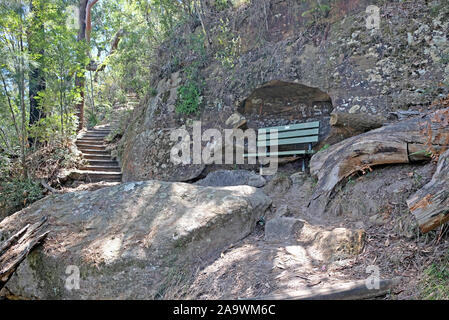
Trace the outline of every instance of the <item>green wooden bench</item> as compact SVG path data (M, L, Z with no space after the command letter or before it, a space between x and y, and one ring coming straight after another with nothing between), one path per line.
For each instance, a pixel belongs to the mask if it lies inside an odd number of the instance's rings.
M301 155L305 156L315 153L312 149L312 144L319 142L319 128L320 124L318 120L314 122L312 122L282 126L264 128L258 129L257 146L257 150L260 150L260 147L265 147L265 151L263 152L245 154L244 157L248 158L253 157L290 156ZM283 149L287 148L290 150L280 150L276 152L271 152L269 147L277 145L279 150L280 146ZM270 137L270 130L277 130L277 140ZM303 159L302 168L304 172L305 169L305 164Z

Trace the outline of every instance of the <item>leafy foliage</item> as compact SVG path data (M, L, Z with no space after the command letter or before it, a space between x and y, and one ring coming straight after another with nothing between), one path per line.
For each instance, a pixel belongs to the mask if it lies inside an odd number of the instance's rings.
M184 73L186 77L186 80L184 84L178 88L178 97L176 105L176 111L179 113L189 115L198 113L202 100L201 96L203 84L204 81L200 73L200 66L204 63L206 56L206 50L204 46L204 37L203 33L198 35L192 35L190 39L189 49L192 51L192 56L196 58L191 64L184 69Z
M0 181L0 210L4 213L14 212L39 199L43 197L43 191L41 185L36 181L29 179L13 179L11 180Z
M67 6L68 2L61 0L34 0L30 2L20 1L8 4L2 3L0 7L0 72L2 85L0 91L0 125L1 129L0 149L13 159L20 157L23 168L23 178L32 175L33 168L27 167L26 161L27 155L39 144L53 143L58 139L69 139L75 135L73 128L76 123L73 105L79 100L79 92L75 91L74 80L74 74L82 69L87 59L85 55L86 44L76 42L76 30L69 29L66 22L68 17ZM30 118L30 103L31 85L40 80L35 78L34 70L39 70L45 79L45 87L34 97L43 116L31 125Z
M231 29L228 18L227 20L220 19L220 23L218 26L218 32L216 38L217 46L216 59L220 61L224 67L229 68L233 68L235 64L234 61L238 56L240 52L240 37L234 34Z
M197 113L199 109L200 101L201 103L200 95L200 91L194 81L189 80L186 84L182 85L178 90L178 101L176 107L176 111L180 113L188 115Z

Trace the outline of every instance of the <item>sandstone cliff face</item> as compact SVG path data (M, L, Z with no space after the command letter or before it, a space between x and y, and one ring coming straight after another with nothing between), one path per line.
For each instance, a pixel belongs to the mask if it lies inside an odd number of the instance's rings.
M209 258L215 259L228 246L242 239L252 232L271 204L271 200L260 190L247 186L215 188L194 186L189 184L150 181L124 184L91 192L80 192L48 197L5 219L0 224L0 239L5 239L28 223L39 221L43 216L47 217L49 234L42 246L34 250L19 267L7 285L8 290L15 296L34 299L150 299L163 297L167 290L173 290L172 294L181 292L183 283ZM74 270L79 270L79 287L72 286Z
M425 0L388 3L384 1L344 0L330 1L331 11L326 14L306 14L316 1L271 0L259 1L219 13L209 23L211 40L226 36L228 47L222 47L214 41L205 54L199 56L192 48L191 38L201 33L201 29L195 25L182 29L177 36L163 45L160 50L161 66L154 69L154 79L152 85L156 90L156 96L147 97L146 102L137 109L121 143L124 180L143 180L151 178L184 181L198 176L204 167L198 166L187 166L181 169L169 162L171 144L167 142L166 130L184 126L188 129L192 120L201 119L204 130L211 128L223 129L230 114L238 111L244 115L250 128L316 120L322 120L324 134L327 129L328 117L332 110L383 114L400 109L416 109L428 106L434 99L449 93L449 43L447 37L449 30L449 6L447 0L429 2ZM193 61L197 62L199 72L204 80L200 115L188 116L176 113L177 89L187 81L186 69ZM379 8L380 28L367 28L367 6L374 4Z

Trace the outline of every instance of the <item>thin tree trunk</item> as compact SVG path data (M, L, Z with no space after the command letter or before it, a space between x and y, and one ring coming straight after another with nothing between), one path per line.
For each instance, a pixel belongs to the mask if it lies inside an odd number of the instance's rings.
M87 2L86 9L86 20L85 37L88 43L90 42L90 36L92 27L91 26L91 10L94 5L99 1L97 0L90 0Z
M95 106L94 97L93 82L92 73L93 72L89 71L90 80L91 88L91 98L92 108L92 112L95 112Z
M75 85L80 93L80 100L78 104L77 102L76 108L78 111L78 117L79 121L78 128L79 131L83 129L84 125L84 116L85 94L84 96L85 88L85 71L81 71L76 73L75 80ZM81 0L79 8L79 22L80 28L78 34L77 41L80 42L85 41L86 31L86 9L88 0Z
M207 32L205 23L203 17L204 14L203 9L203 4L204 2L200 0L200 6L199 8L195 0L194 4L195 8L201 23L204 35L205 35L207 43L207 47L209 47L211 43L208 32Z
M17 136L18 137L20 137L20 133L17 122L14 110L12 106L11 98L9 92L7 88L7 85L2 73L0 71L0 75L2 80L4 90L7 97L9 109L11 114L14 126Z
M31 126L45 116L44 111L39 108L38 93L46 89L46 83L43 70L42 69L43 57L45 53L44 49L40 49L34 46L33 39L34 35L32 33L34 30L28 34L28 41L29 51L32 53L39 53L41 57L38 60L39 65L36 67L31 66L29 78L29 91L30 107L29 126ZM32 20L33 25L39 24L39 27L43 32L44 28L44 24L38 21L36 17ZM30 1L30 10L35 13L36 9L33 5L33 1ZM33 138L29 140L32 142Z
M6 133L3 129L3 128L0 127L0 131L2 139L4 142L8 152L9 152L11 148L10 149L10 145L8 141Z
M94 5L99 1L97 0L81 0L79 9L79 17L80 27L77 40L80 42L85 41L89 42L90 38L91 24L91 10ZM77 73L75 80L75 85L78 89L80 93L81 99L77 105L79 122L78 130L82 130L84 126L84 117L85 95L85 71Z
M60 79L60 86L59 99L60 109L61 133L63 137L64 135L64 115L63 98L63 84L62 86L63 79Z
M26 164L26 145L25 145L27 138L26 117L25 94L25 65L23 57L24 51L22 32L23 31L21 26L20 41L20 51L21 53L19 70L20 80L19 89L20 93L21 115L22 128L21 137L21 155L23 174L24 178L28 178L28 172Z

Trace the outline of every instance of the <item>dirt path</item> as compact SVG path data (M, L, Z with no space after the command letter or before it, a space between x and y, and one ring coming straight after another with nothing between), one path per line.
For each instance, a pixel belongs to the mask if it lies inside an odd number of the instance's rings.
M213 261L196 275L187 293L188 298L203 299L227 299L250 298L280 293L291 290L313 290L335 284L365 279L373 273L367 273L367 266L374 266L378 268L380 277L384 279L403 277L402 283L384 299L413 299L419 297L419 280L424 268L443 255L449 246L438 234L419 237L409 213L404 209L406 197L429 180L434 166L430 164L425 166L396 166L377 169L375 173L351 181L337 193L329 209L324 215L318 216L308 210L307 205L314 186L312 179L308 177L298 183L293 183L286 191L284 186L265 189L273 200L273 213L267 220L272 219L279 208L288 206L287 217L304 220L304 225L294 238L288 241L276 242L266 241L264 229L261 225L255 233L224 251L219 259ZM356 255L353 250L332 246L334 240L323 240L323 235L329 235L338 241L342 229L350 231L364 230L363 249Z

